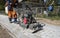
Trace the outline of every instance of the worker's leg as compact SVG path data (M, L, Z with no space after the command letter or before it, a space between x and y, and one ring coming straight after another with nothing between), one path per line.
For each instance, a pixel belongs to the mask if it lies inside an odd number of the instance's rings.
M17 15L16 13L14 17L16 18L14 18L17 23Z
M8 11L8 16L10 23L12 20L12 16L11 11Z
M14 22L17 22L17 15L15 11L13 11L12 16L12 17L14 20Z

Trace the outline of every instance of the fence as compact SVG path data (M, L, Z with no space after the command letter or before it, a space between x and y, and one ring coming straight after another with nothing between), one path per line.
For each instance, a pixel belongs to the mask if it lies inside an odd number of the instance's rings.
M44 7L32 7L31 9L33 13L42 13L44 11ZM28 9L24 8L18 8L18 11L19 13L24 12L32 12L27 8Z
M55 6L53 11L49 12L51 11L48 11L48 7L46 7L46 9L43 7L30 7L32 11L31 11L27 8L18 8L18 12L20 13L24 13L29 12L27 13L32 12L34 14L44 14L44 10L46 10L48 14L49 13L53 13L51 14L55 15L53 14L58 15L58 12L60 15L59 11L60 13L60 6Z

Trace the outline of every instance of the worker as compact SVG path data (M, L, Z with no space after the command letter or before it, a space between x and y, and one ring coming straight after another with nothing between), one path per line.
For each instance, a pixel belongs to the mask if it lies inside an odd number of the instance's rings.
M13 2L15 1L13 0L14 1L10 0L7 0L5 4L5 7L7 4L8 8L8 16L10 23L15 22L17 22L17 15L15 10L13 10L14 6ZM14 21L11 20L14 19Z

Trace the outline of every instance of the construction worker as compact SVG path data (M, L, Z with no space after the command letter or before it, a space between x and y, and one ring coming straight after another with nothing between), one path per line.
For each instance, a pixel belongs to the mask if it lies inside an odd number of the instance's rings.
M15 22L17 22L17 15L15 10L13 10L14 6L14 0L13 1L11 0L7 0L5 6L7 5L8 7L8 16L10 23ZM12 20L13 18L13 22Z

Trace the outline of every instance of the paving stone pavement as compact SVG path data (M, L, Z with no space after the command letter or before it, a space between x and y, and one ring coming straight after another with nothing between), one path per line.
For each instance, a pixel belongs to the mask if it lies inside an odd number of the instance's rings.
M33 34L32 31L33 30L27 29L23 29L23 28L18 25L20 24L9 23L8 18L7 16L1 15L0 16L0 23L3 25L1 26L8 30L9 34L14 38L60 38L60 26L56 26L49 24L44 23L47 24L42 28L44 29L38 32Z

